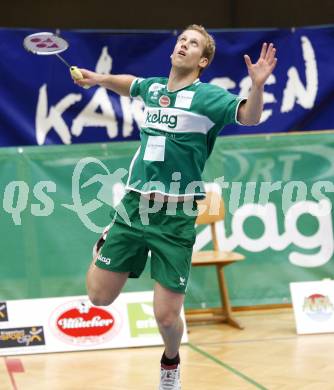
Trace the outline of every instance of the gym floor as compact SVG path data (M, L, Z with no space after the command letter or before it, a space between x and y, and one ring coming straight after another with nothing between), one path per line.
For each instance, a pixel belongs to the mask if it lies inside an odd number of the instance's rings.
M254 389L287 390L333 390L334 339L331 334L297 336L295 329L295 324L292 309L275 309L271 310L248 311L235 313L235 317L244 325L245 329L240 330L224 324L188 324L189 344L181 347L181 366L182 390L250 390ZM0 390L144 390L158 390L159 364L162 347L81 352L14 356L6 358L0 356ZM15 364L23 368L22 372L15 372L8 367Z

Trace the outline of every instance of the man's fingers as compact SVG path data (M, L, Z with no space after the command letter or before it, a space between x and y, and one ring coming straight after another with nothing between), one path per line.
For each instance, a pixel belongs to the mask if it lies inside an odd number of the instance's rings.
M273 48L267 61L268 61L268 64L271 65L275 59L276 51L276 50L277 49Z
M264 59L266 54L267 48L267 43L265 43L267 42L263 43L260 55L260 58Z
M252 63L250 57L248 55L244 55L244 59L247 66L247 67L251 67L252 65Z
M274 58L272 63L271 66L270 70L271 68L271 73L273 71L277 63L277 58Z
M89 77L91 73L89 70L82 68L78 69L80 70L82 75L83 75L84 78L89 78Z
M274 57L274 54L276 49L274 49L274 47L273 43L269 43L271 44L269 45L266 53L265 58L266 61L270 61L270 59Z

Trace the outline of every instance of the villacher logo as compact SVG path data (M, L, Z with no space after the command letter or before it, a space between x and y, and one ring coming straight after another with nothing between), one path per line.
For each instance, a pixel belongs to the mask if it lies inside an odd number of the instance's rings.
M7 305L6 302L0 302L0 322L5 322L9 320L8 317Z
M93 306L87 301L76 301L64 305L54 313L51 324L56 336L63 341L73 345L82 345L103 343L111 337L119 327L119 322L112 313L108 310Z

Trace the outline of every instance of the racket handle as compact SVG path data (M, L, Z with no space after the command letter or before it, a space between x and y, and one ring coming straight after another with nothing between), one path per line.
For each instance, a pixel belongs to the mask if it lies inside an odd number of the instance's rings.
M73 79L78 80L83 79L83 75L82 74L78 68L77 66L71 66L70 68L70 72ZM88 89L91 87L88 85L84 85L83 88Z

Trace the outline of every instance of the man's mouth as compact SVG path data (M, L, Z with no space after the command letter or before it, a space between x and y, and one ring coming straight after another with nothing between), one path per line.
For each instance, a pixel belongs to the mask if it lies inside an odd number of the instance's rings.
M181 50L180 51L179 50L177 54L179 55L186 56L186 55L185 51Z

